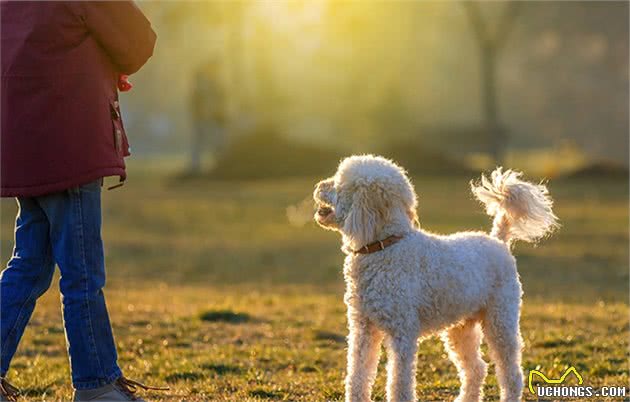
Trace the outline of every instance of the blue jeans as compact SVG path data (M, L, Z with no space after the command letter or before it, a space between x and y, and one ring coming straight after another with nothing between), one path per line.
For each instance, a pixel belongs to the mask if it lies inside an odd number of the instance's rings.
M64 323L72 374L73 385L77 389L93 389L112 382L122 375L117 363L117 354L104 297L105 273L103 247L101 236L101 180L94 182L62 192L34 198L21 197L17 199L19 207L15 230L15 245L12 257L0 277L0 322L1 342L0 375L5 375L38 299L50 287L56 263L61 271L60 288L62 298Z

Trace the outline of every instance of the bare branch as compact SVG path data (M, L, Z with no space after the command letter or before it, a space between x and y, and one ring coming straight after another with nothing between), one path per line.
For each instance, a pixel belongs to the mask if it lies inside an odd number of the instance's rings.
M475 1L467 0L463 0L461 3L466 13L478 40L481 45L486 44L489 40L486 30L486 25L480 11L478 3Z
M510 0L505 2L505 9L497 25L496 30L489 30L489 22L485 20L481 12L478 1L470 0L463 0L461 3L467 15L480 46L484 47L488 46L497 51L505 42L514 25L514 21L518 16L522 7L522 2L515 0Z
M515 24L514 22L520 13L522 9L522 2L514 0L507 2L503 15L499 23L493 39L494 45L498 48L502 47L513 28Z

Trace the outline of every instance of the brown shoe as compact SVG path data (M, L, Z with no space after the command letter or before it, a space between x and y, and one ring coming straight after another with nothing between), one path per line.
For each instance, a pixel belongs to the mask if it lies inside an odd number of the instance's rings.
M16 402L18 397L20 393L19 389L11 384L4 378L0 378L0 401L5 402Z
M144 400L134 395L139 387L145 390L158 390L163 391L171 389L167 387L158 387L148 386L121 376L112 383L96 389L84 390L75 390L74 401L130 401L145 402Z

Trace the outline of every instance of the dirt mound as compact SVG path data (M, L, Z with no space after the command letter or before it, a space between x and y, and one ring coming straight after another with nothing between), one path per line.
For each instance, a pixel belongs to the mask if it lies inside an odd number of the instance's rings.
M620 163L603 161L605 162L596 162L588 164L564 175L562 178L567 179L622 179L627 181L630 177L628 167Z
M392 142L383 149L383 155L394 160L406 169L412 175L417 175L421 176L426 175L466 175L477 174L465 164L441 152L424 145L419 141L410 140Z
M340 161L347 153L318 147L314 145L295 142L269 132L260 132L242 138L232 144L210 173L210 178L228 180L310 176L322 176L332 174ZM390 143L375 153L393 159L402 166L412 175L470 175L476 173L463 163L440 152L425 146L418 141L406 140Z
M262 132L243 137L232 144L210 173L211 178L228 180L243 179L256 179L280 177L319 176L333 173L343 154L338 152L317 147L313 145L297 143L275 134Z

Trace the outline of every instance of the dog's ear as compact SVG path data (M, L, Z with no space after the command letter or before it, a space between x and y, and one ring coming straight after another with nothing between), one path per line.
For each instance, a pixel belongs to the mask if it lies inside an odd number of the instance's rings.
M344 223L343 232L348 239L351 247L356 249L376 240L377 235L386 220L389 209L387 198L383 189L376 186L359 186L353 194L353 201Z
M411 206L407 206L407 215L409 218L413 227L418 228L420 228L419 218L417 213L416 210L416 206L412 205Z

